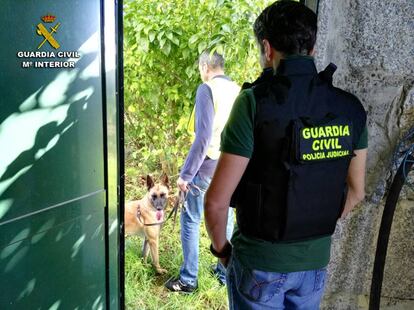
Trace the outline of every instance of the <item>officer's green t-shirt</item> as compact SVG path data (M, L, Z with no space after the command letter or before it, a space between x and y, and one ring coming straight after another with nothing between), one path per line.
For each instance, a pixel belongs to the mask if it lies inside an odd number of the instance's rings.
M270 242L245 236L236 228L232 238L233 249L240 261L246 266L252 269L274 272L292 272L310 270L323 268L328 264L330 256L331 236L326 236L302 241L290 242ZM230 116L221 136L221 151L227 153L238 155L249 158L251 158L253 151L253 127L256 108L256 103L252 89L248 89L241 92L235 102ZM365 127L356 149L363 149L367 147L367 131Z

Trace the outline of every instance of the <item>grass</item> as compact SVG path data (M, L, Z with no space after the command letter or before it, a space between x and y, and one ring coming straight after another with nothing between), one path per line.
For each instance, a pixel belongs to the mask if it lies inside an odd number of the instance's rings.
M141 257L142 238L134 236L128 237L126 241L125 258L125 285L126 309L142 310L147 309L204 309L227 309L228 307L226 288L219 285L218 281L209 274L209 268L212 264L216 263L216 259L210 254L209 249L210 241L207 235L203 222L200 228L200 244L199 273L198 282L199 288L197 292L188 295L170 292L164 288L164 283L172 276L178 275L182 260L182 253L179 228L179 219L177 215L177 222L173 231L173 220L171 219L165 224L161 231L160 246L160 263L161 267L167 269L168 273L158 277L151 265L150 256L146 264Z

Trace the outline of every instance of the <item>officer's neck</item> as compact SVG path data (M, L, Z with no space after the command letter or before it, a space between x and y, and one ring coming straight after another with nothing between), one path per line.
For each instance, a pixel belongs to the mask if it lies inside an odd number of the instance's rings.
M280 64L280 61L285 58L285 57L284 53L279 52L275 50L273 59L272 60L271 65L273 68L275 72Z
M265 67L263 68L273 67L274 71L276 72L276 71L279 66L282 59L284 59L288 58L294 55L287 55L274 49L273 48L273 53L272 53L270 58L266 59ZM315 51L316 50L312 49L307 56L309 56L313 57L315 55Z

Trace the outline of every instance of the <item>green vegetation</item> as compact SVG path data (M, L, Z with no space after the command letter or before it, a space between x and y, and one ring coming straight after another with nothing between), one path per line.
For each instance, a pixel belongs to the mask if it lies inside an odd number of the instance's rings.
M173 1L133 0L124 0L125 78L125 122L126 172L126 199L134 199L142 197L146 190L139 177L148 174L156 176L166 173L169 177L175 191L175 182L181 166L190 147L190 141L186 129L190 113L193 107L196 88L201 82L197 65L198 56L206 47L225 54L226 61L226 74L239 83L255 79L260 72L258 64L258 52L251 27L259 12L273 0L177 0ZM169 271L168 276L156 277L149 263L143 264L140 257L141 240L136 237L128 238L126 253L126 300L128 309L225 309L227 305L226 291L208 273L208 267L215 261L208 251L209 241L202 224L202 237L200 245L200 267L199 292L190 296L185 296L169 293L162 286L169 276L177 274L182 260L179 232L179 222L173 233L170 221L163 229L160 247L161 265Z

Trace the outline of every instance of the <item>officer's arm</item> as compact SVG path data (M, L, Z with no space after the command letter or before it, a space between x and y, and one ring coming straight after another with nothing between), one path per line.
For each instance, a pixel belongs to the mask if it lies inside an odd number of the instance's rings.
M227 153L222 153L219 159L215 173L205 197L205 208L204 212L207 230L215 250L219 252L223 249L227 242L226 235L227 216L231 197L241 178L246 168L249 161L249 158L244 157Z
M348 191L345 205L344 210L341 216L343 218L360 202L364 199L365 195L365 174L367 153L367 149L354 150L356 156L352 159L349 167L347 179Z

